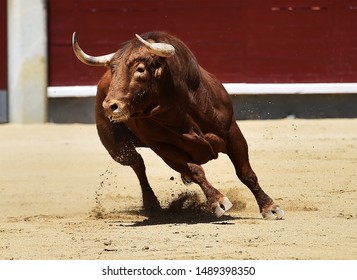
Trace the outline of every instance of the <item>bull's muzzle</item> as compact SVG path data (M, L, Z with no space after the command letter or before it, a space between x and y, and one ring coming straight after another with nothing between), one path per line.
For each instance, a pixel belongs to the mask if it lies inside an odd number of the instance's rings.
M121 102L117 100L105 100L102 104L105 114L112 122L121 122L127 120L130 116L130 115L125 105Z

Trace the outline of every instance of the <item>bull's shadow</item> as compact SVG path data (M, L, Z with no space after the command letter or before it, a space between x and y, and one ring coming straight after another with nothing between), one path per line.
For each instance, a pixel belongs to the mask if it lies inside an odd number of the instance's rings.
M218 218L211 212L206 203L202 203L198 202L197 197L187 193L182 195L171 203L168 208L162 209L148 215L148 214L141 210L137 211L132 211L126 214L131 214L134 216L143 216L147 217L142 220L128 223L127 222L115 221L111 222L119 226L132 227L136 227L169 224L191 224L212 223L222 225L229 225L234 224L234 221L244 219L246 218L231 216L232 215L223 215L222 217Z
M156 225L173 224L190 224L211 223L229 225L229 224L234 224L233 220L242 219L238 217L234 217L227 215L225 215L217 219L214 214L209 212L202 211L189 209L183 209L179 211L175 212L169 209L162 209L153 215L149 215L146 219L142 221L138 221L128 225L121 224L121 226L137 227L146 226Z

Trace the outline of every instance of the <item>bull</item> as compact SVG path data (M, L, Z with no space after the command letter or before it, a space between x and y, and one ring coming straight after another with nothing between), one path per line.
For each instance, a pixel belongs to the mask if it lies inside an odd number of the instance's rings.
M108 68L98 83L95 108L97 129L101 142L114 160L123 165L132 167L137 176L141 187L144 211L151 213L160 210L161 206L148 181L143 160L136 147L150 147L169 166L180 174L184 183L194 182L200 186L210 207L218 218L232 207L230 200L213 186L206 178L202 165L218 157L219 152L227 154L234 166L238 178L250 189L256 200L263 218L268 219L283 219L284 211L261 189L256 175L249 162L247 143L235 120L231 100L221 82L213 75L201 67L193 54L181 40L164 32L150 32L126 42L116 52L101 56L93 56L86 54L80 47L74 32L72 42L74 52L80 61L91 66L103 66Z

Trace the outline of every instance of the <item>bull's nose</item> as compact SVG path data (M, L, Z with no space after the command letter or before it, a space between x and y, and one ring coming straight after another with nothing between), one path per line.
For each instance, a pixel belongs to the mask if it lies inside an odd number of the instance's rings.
M110 109L111 109L113 113L117 113L119 110L118 104L116 103L114 103L110 105Z
M119 114L121 111L120 107L119 102L115 101L104 101L102 105L103 105L103 107L106 111L111 113L114 114Z

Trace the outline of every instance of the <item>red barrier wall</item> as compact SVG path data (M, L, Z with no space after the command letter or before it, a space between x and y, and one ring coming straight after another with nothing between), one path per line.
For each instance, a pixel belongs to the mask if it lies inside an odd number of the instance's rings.
M125 0L49 0L49 77L50 85L77 85L96 84L104 70L83 65L75 58L71 46L72 32L76 30L81 47L88 53L98 55L115 51L123 41L133 38L135 33L141 33L153 30L164 30L178 36L191 48L202 66L219 77L224 82L270 83L303 82L357 82L357 0L222 0L218 1L190 0L139 0L135 1Z

